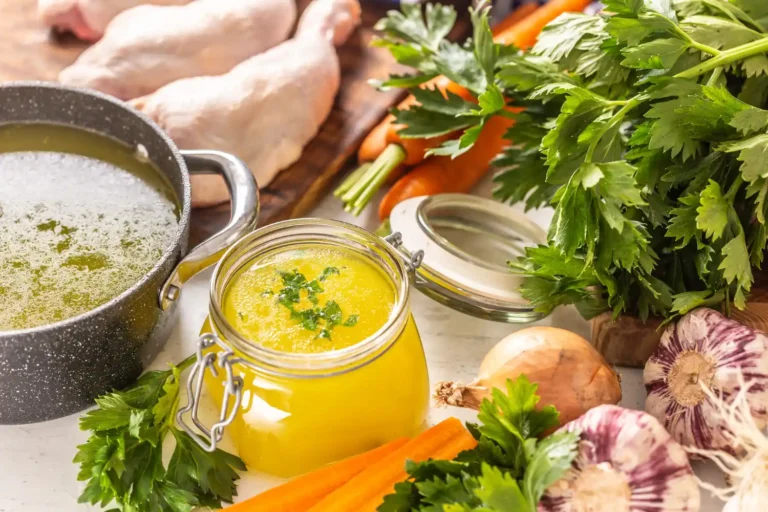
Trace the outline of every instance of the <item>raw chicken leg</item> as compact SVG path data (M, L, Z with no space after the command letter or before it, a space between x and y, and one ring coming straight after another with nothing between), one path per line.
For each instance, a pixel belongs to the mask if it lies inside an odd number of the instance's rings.
M71 31L80 39L88 41L97 41L102 35L104 30L112 19L121 12L141 4L174 5L183 5L193 0L38 0L38 15L45 24L57 29Z
M234 153L249 165L261 187L266 186L278 172L299 159L303 148L313 137L330 112L340 83L340 64L334 46L344 42L360 21L360 7L357 0L314 0L307 8L300 21L295 38L242 63L225 75L190 78L167 85L150 96L134 100L131 104L155 120L181 148L215 149ZM214 176L196 175L192 177L193 206L211 206L228 200L228 193L223 181Z
M283 41L292 29L296 14L295 0L197 0L185 6L160 6L142 5L121 13L109 25L102 39L82 54L75 63L61 72L59 78L62 83L96 89L122 99L129 99L148 94L169 83L182 78L226 73L242 61Z

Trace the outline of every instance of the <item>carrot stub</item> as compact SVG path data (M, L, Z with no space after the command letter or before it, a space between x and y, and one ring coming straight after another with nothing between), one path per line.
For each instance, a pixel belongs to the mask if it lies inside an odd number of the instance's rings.
M398 450L409 442L409 438L404 437L390 442L382 446L369 451L320 468L260 494L250 499L227 508L225 512L294 512L308 509L317 503L323 498L345 484L355 476Z
M394 485L406 478L405 465L406 460L421 461L439 457L452 459L461 451L472 448L476 445L474 439L457 418L449 418L424 432L368 469L358 474L343 486L331 493L308 511L311 512L373 512L382 501L384 496L392 492Z

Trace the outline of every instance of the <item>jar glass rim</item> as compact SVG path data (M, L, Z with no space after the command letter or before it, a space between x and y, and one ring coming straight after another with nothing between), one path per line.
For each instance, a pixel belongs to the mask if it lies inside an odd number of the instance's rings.
M396 339L405 326L410 310L410 292L411 276L403 260L395 248L374 233L348 223L334 220L314 218L303 218L278 222L259 229L243 237L230 247L217 265L211 278L209 312L213 328L235 349L264 371L289 376L313 376L318 373L342 373L366 364L384 353ZM341 246L355 251L382 271L394 282L395 302L387 320L378 330L363 340L342 349L316 353L292 353L268 348L240 334L224 315L222 301L232 277L248 263L269 251L277 250L301 243L315 243Z

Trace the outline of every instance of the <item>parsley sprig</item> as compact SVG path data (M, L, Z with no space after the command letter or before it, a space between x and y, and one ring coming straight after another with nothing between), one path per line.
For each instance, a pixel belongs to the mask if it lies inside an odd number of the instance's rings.
M193 363L195 355L166 371L153 371L145 373L131 386L123 391L106 394L96 400L98 407L85 414L80 421L80 429L92 432L85 444L79 446L74 462L80 465L78 480L88 482L78 502L117 507L110 509L125 512L157 511L166 512L188 512L199 506L220 508L223 502L231 503L235 493L235 483L239 477L236 470L245 471L245 464L237 457L218 449L213 453L206 453L186 433L173 426L180 395L179 385L181 372ZM163 444L169 433L174 438L175 446L167 467L163 463Z
M324 306L320 307L317 295L324 291L320 283L325 281L331 276L340 274L340 270L335 267L326 267L317 278L310 281L301 273L296 270L288 272L283 271L279 272L284 287L277 294L277 302L287 308L290 312L290 318L299 321L304 328L310 331L316 331L320 327L318 338L331 339L331 332L336 326L341 325L351 327L357 324L359 316L355 314L348 316L344 321L342 310L338 303L332 300L326 302ZM300 303L302 298L302 290L307 300L314 306L304 309L296 309L296 305ZM271 291L265 291L264 294L271 294Z
M536 512L538 503L545 490L562 476L571 466L576 454L579 434L570 432L556 433L539 441L538 436L558 425L558 411L550 405L536 410L539 398L536 394L537 386L522 375L514 381L508 379L506 394L495 388L491 399L484 399L478 415L479 425L469 424L470 430L479 443L475 449L463 452L453 461L433 460L407 463L408 480L395 485L395 493L386 496L378 512L442 511L447 512L483 511L488 512Z
M454 67L462 73L449 76L476 94L478 105L470 114L455 98L432 91L418 93L428 100L410 108L404 122L410 136L425 132L435 112L452 113L456 123L473 122L458 140L448 142L434 152L455 156L473 147L489 115L513 115L502 108L509 102L526 108L506 135L511 144L493 163L501 172L495 177L497 198L511 203L522 202L529 208L550 204L556 208L546 245L529 249L524 259L512 263L513 270L529 276L522 292L543 314L562 304L575 304L587 318L603 311L674 317L698 306L720 304L743 308L754 281L753 268L761 265L768 236L766 222L768 184L768 3L763 0L605 0L605 14L565 13L548 25L529 53L492 43L485 8L473 12L474 35ZM418 63L416 77L441 61L443 43L431 42L435 50ZM384 38L398 41L391 14Z

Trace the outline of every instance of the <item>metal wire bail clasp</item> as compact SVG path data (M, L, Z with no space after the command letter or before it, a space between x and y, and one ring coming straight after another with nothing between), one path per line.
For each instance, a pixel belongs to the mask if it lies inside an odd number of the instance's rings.
M207 333L198 338L197 353L197 361L192 367L187 382L188 404L177 411L176 420L183 430L199 445L207 452L215 452L217 443L222 440L224 428L232 423L240 408L242 397L243 379L233 374L233 366L242 360L235 357L232 349L212 333ZM218 422L209 430L199 419L198 412L206 368L215 376L219 376L217 366L226 372L225 390ZM186 423L183 417L188 412L199 432ZM218 354L214 351L203 355L203 351L216 344L222 349ZM234 396L234 403L230 409L230 402Z
M415 273L415 272L423 262L424 254L424 250L417 250L412 254L407 251L403 246L402 234L399 232L394 232L383 239L399 252L404 258L406 267L410 273Z

